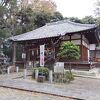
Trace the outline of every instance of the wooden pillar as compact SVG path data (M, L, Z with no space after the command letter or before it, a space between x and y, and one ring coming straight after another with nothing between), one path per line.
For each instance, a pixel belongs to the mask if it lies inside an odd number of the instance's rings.
M80 47L81 57L81 61L83 61L83 35L81 33L81 43Z
M95 47L94 53L94 57L93 61L96 61L96 49Z
M70 37L70 43L71 41L71 34L69 35Z
M87 49L88 55L88 63L90 60L90 49L89 48Z
M24 67L26 70L27 64L27 43L25 43L23 50L24 54L25 52L25 57L23 59L24 63Z
M55 60L56 57L55 46L56 45L52 45L51 53L52 51L53 55L52 55Z
M16 62L16 42L13 42L13 61L12 59L13 63L13 66L15 66Z
M55 60L55 47L56 43L55 45L53 41L51 41L51 46L52 44L51 48L52 46L53 57Z
M27 54L27 61L30 61L30 49L28 49Z

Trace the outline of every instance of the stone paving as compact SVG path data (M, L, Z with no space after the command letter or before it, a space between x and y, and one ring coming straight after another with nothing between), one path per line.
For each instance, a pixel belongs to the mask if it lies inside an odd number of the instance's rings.
M23 77L24 73L25 72L17 72L19 73L13 72L15 73L5 74L1 74L0 76L0 80L6 80L18 78ZM28 75L32 75L32 71L28 71L27 74Z
M0 100L73 100L75 99L71 99L62 97L54 96L45 94L30 92L24 91L12 89L0 87Z
M27 79L17 79L1 80L0 82L0 86L4 86L14 88L25 90L27 90L35 92L35 91L38 92L51 94L60 95L68 97L72 97L77 98L88 100L100 100L100 80L98 79L94 79L86 78L76 77L74 81L69 84L56 84L52 83L54 84L44 83L37 83L36 81Z
M52 94L59 95L63 96L70 97L78 98L88 100L100 100L100 79L94 79L88 78L76 77L74 81L69 84L60 84L56 83L58 84L52 83L53 84L48 83L44 82L46 83L38 83L35 81L29 78L24 79L22 78L15 79L18 77L22 77L23 76L23 72L21 72L17 74L15 73L14 73L7 75L0 75L0 84L1 88L3 86L19 89L31 91L35 92L36 90L36 92ZM30 98L29 100L31 100Z

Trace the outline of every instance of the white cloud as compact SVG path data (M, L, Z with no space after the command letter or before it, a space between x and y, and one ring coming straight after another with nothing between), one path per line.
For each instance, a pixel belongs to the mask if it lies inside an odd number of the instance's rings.
M85 16L92 15L94 15L94 11L95 7L94 9L94 3L97 1L95 0L53 0L56 2L58 11L60 11L63 15L65 17L71 17L72 16L76 17L81 18Z

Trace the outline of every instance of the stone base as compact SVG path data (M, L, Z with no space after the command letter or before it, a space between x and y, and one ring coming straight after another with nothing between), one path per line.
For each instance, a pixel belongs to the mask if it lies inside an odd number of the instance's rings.
M40 82L44 82L45 80L45 76L38 76L38 80L36 81Z

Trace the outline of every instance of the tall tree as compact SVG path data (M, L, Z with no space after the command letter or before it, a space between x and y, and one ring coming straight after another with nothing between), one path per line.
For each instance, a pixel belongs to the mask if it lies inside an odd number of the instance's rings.
M53 16L52 14L51 16L49 13L42 11L38 12L35 12L34 15L34 24L36 27L37 28L45 25L46 23L60 21L58 20L63 20L64 19L61 13L59 12L54 12Z
M25 9L29 7L30 7L35 11L42 11L52 14L56 11L56 6L55 2L54 2L51 0L21 0L21 7Z
M16 25L16 14L18 10L18 6L17 6L17 0L1 0L1 4L5 9L2 10L6 12L2 14L3 17L3 23L5 26L4 29L6 29L8 32L9 36L10 34L14 34L15 32L14 33L15 25ZM6 24L4 24L4 21ZM7 9L5 10L5 9Z
M49 19L50 14L48 14L49 12L48 13L44 11L33 11L33 9L29 8L24 9L20 9L19 5L20 3L18 5L18 0L1 0L0 5L0 44L3 43L4 39L10 36L20 34L33 30L35 28L36 28L40 27L44 25L48 22L51 22L49 21L50 17ZM9 46L8 42L4 42L4 51L6 55L7 53L8 57L11 51L11 49L7 47L9 47Z
M34 15L34 24L36 28L43 26L47 23L50 22L50 15L47 13L43 11L39 11L41 12L35 12Z
M61 20L63 20L64 19L62 14L61 13L57 11L58 12L54 12L54 13L51 17L51 22L55 22Z
M0 40L2 40L1 43L2 43L1 46L3 43L4 47L3 45L4 49L4 53L6 54L10 54L9 49L12 49L10 48L9 47L8 42L5 42L5 38L7 38L12 35L15 34L16 19L16 14L18 10L17 4L17 0L0 0L1 1L0 4Z
M31 8L26 8L28 9L21 9L16 15L17 20L15 33L17 34L21 34L32 30L34 29L34 14Z
M95 15L98 17L96 18L96 24L98 25L98 30L99 30L99 32L100 32L100 0L97 0L97 2L96 3L95 6L97 6L95 7ZM100 34L100 33L99 34Z
M95 2L95 12L96 16L100 17L100 0L97 0L96 4Z
M68 19L73 22L80 23L82 23L80 19L76 17L69 17Z
M96 19L91 16L86 16L82 19L82 23L87 24L95 24L96 20Z

